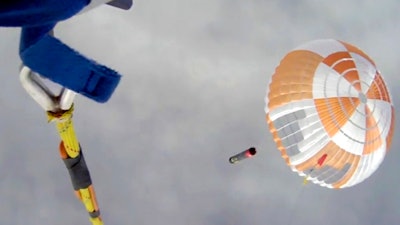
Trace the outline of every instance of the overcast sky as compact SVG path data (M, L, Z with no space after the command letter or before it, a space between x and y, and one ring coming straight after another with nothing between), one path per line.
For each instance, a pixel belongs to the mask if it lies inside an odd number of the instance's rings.
M61 23L56 27L55 34L64 42L87 56L119 71L124 78L108 103L100 104L80 96L76 99L75 126L91 173L105 225L135 224L140 225L269 225L305 224L388 225L400 224L400 168L399 135L397 127L391 150L378 170L366 181L356 186L342 190L331 190L312 184L303 187L302 178L289 170L273 142L265 120L264 99L268 82L280 60L288 51L307 41L323 38L339 39L357 45L374 59L388 84L397 108L399 104L400 38L400 2L396 0L339 0L335 1L299 0L261 1L218 0L202 1L189 0L147 1L136 0L134 9L123 11L104 6ZM19 28L1 28L0 33L0 101L1 105L0 132L0 225L51 225L90 224L84 208L74 195L67 171L59 158L58 147L59 140L54 124L47 124L45 113L24 91L17 78L20 61L18 57ZM228 163L228 157L251 146L258 148L257 156L235 166Z

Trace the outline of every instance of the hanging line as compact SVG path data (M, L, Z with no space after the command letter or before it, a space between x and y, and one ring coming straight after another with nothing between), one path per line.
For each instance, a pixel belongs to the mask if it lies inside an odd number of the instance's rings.
M76 94L72 91L63 87L58 95L54 94L40 79L34 72L27 67L23 66L20 73L20 79L21 83L26 90L32 97L47 113L48 122L54 122L56 125L57 132L61 140L59 147L60 156L68 170L75 194L82 203L89 214L89 218L93 225L103 225L99 208L97 203L96 196L89 171L79 142L74 128L73 117L73 113L74 109L73 100Z

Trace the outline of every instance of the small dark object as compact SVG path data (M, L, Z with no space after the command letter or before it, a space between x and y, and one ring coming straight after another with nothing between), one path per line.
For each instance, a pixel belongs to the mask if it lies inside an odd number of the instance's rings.
M234 164L244 159L249 158L255 155L256 153L256 149L253 147L252 147L248 149L229 158L229 162L233 164Z

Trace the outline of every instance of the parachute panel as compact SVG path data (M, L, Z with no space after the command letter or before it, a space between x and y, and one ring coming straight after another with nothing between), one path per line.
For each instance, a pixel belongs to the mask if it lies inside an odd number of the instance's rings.
M394 109L389 92L382 77L371 58L357 48L345 42L334 40L316 40L300 46L287 54L281 61L271 79L266 99L266 119L274 140L284 159L292 170L319 185L330 188L341 188L353 186L368 178L381 164L392 139L394 127Z

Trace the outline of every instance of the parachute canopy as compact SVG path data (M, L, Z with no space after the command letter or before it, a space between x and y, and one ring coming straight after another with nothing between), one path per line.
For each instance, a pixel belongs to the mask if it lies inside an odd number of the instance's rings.
M394 109L389 92L381 75L372 59L359 49L345 42L330 40L315 40L300 46L287 54L276 69L272 77L266 99L266 119L275 142L282 156L293 171L317 184L330 188L341 188L353 186L368 178L381 164L390 145L394 128Z

